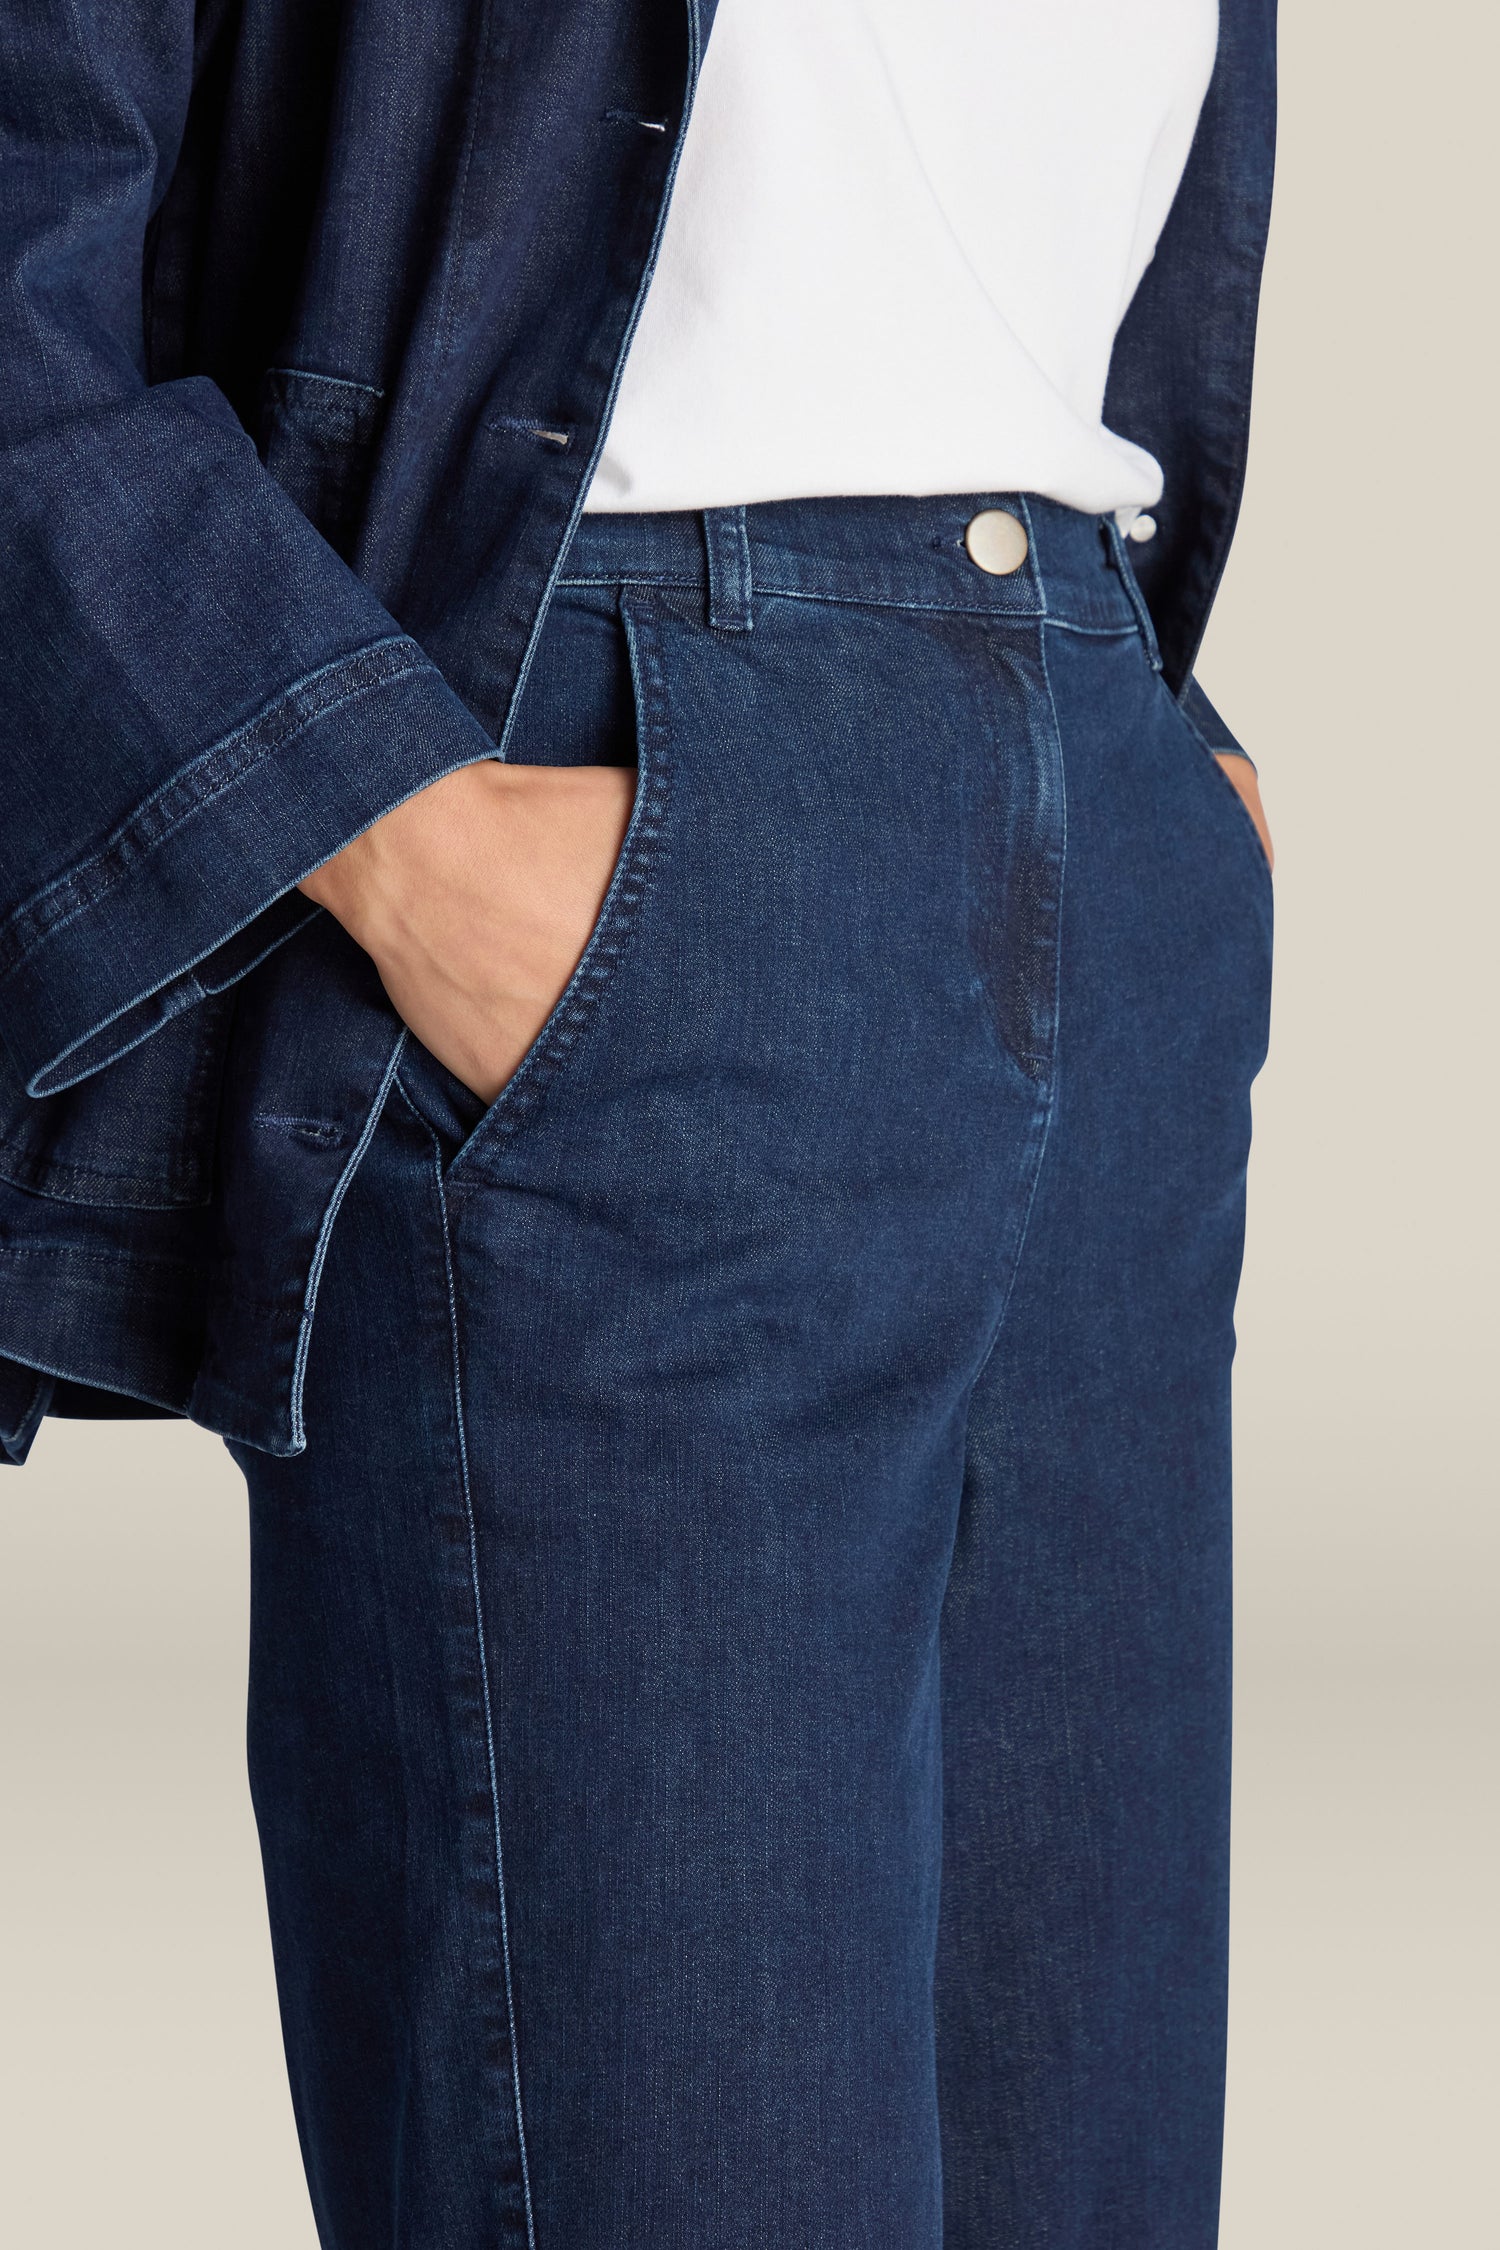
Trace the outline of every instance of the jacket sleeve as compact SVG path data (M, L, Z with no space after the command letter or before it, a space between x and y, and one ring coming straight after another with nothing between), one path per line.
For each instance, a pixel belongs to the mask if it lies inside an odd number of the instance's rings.
M295 882L397 802L454 768L494 753L494 743L443 677L271 479L224 397L208 379L147 383L142 308L145 232L175 163L191 86L194 0L0 0L0 968L0 1033L32 1094L53 1093L101 1068L204 995L233 981L312 912Z

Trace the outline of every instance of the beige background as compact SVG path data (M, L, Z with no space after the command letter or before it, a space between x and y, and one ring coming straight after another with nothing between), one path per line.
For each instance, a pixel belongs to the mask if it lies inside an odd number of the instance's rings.
M1496 60L1493 10L1449 0L1420 8L1307 1L1284 10L1284 120L1249 499L1202 674L1260 761L1280 851L1278 998L1272 1061L1260 1085L1239 1377L1240 1593L1236 1923L1224 2250L1387 2250L1500 2243L1494 2174L1497 1885L1495 1385L1493 894L1497 796L1491 151ZM314 2250L284 2083L242 1750L246 1551L239 1481L214 1441L188 1427L52 1425L24 1473L0 1483L0 2230L21 2250Z

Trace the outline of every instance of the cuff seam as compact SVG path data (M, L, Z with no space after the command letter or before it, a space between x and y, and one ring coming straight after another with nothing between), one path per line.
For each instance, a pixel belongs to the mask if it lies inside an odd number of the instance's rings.
M379 641L305 674L247 721L212 744L127 815L99 851L54 879L15 909L0 929L0 977L6 976L80 914L90 910L197 811L251 772L264 759L284 749L308 728L369 693L434 667L415 641L402 634Z

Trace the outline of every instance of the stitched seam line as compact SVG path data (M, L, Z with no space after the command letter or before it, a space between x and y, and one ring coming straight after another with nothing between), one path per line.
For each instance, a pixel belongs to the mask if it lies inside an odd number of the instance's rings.
M1068 820L1065 752L1047 653L1046 629L1038 633L1040 663L1057 753L1060 805L1057 895L1057 936L1053 961L1053 1023L1049 1070L1038 1083L1038 1098L1033 1114L1034 1153L1029 1189L1006 1284L991 1334L970 1386L970 1402L996 1351L1021 1269L1040 1186L1056 1104L1057 1078L1057 1049L1062 1034L1061 1013L1062 920L1067 872Z
M76 1264L114 1268L124 1266L177 1271L199 1271L197 1260L134 1250L86 1250L70 1244L19 1244L0 1241L0 1259L59 1259Z
M447 1178L464 1177L476 1152L496 1134L513 1135L533 1117L554 1077L566 1066L596 1013L622 956L660 855L671 793L670 765L665 746L664 693L652 653L640 648L629 617L624 620L633 660L652 671L653 694L639 688L637 716L638 775L635 800L617 864L591 938L560 1000L517 1070L453 1157Z
M433 1149L433 1171L440 1218L450 1325L450 1353L462 1499L467 1532L477 1654L481 1688L491 1806L495 1879L510 2056L510 2074L528 2250L535 2250L535 2229L523 2116L500 1815L496 1738L478 1554L477 1525L473 1501L467 1439L452 1241L440 1143L422 1120Z
M601 459L625 367L656 264L695 92L702 51L697 0L687 0L688 64L682 111L644 266L593 435L592 447L574 490L568 518L549 571L515 683L497 749L500 759L505 759L524 690L568 552L584 511L584 504Z
M957 615L986 619L1002 625L1010 623L1033 624L1045 621L1050 628L1098 638L1138 638L1135 622L1088 624L1052 614L1042 606L1021 610L943 600L923 601L881 597L864 594L838 594L780 585L756 578L756 601L778 599L861 609L908 611L924 614ZM635 587L702 595L705 589L701 578L656 576L646 572L626 572L589 577L563 577L557 583L557 591Z
M0 976L10 972L68 923L91 909L194 814L312 726L373 691L433 667L411 639L397 635L308 674L246 724L218 741L131 812L96 855L58 878L18 908L0 932Z
M318 384L356 393L377 400L382 399L385 394L382 387L352 378L332 375L294 365L278 365L267 370L268 379L287 378L301 382Z
M180 1418L187 1417L183 1403L172 1401L164 1392L143 1390L114 1379L107 1379L99 1387L108 1388L121 1395L161 1409L165 1414ZM88 1379L65 1367L34 1359L14 1362L55 1381L88 1383Z
M1114 518L1109 518L1106 530L1113 566L1134 612L1140 632L1153 672L1162 673L1163 662L1154 622L1128 553L1124 536Z
M199 1209L209 1200L205 1164L177 1158L164 1162L160 1177L107 1172L65 1160L54 1160L16 1136L0 1141L0 1178L29 1192L48 1193L42 1182L53 1182L57 1188L89 1189L121 1195L150 1197L152 1201L124 1205L133 1209ZM52 1200L73 1200L55 1194Z
M359 1135L324 1210L304 1289L291 1379L289 1420L292 1440L298 1452L306 1446L303 1412L305 1378L319 1287L334 1224L349 1187L374 1134L396 1075L408 1034L403 1026L397 1035L383 1075Z
M1232 782L1218 764L1219 756L1235 754L1228 751L1221 753L1213 748L1167 683L1163 674L1159 671L1153 674L1164 694L1177 724L1185 735L1198 760L1210 769L1216 786L1227 792L1236 809L1242 838L1252 850L1257 869L1267 887L1274 887L1274 878L1261 837L1247 806Z

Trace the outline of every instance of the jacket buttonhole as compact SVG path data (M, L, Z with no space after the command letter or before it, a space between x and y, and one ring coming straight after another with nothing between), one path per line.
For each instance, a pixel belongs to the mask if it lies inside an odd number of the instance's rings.
M253 1119L255 1127L285 1134L290 1139L319 1150L330 1150L343 1146L349 1137L345 1129L333 1122L314 1118L280 1115L272 1113L257 1113Z
M572 429L537 422L534 418L512 415L500 414L489 417L486 426L492 430L528 438L561 453L569 448L572 441Z

